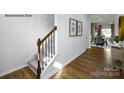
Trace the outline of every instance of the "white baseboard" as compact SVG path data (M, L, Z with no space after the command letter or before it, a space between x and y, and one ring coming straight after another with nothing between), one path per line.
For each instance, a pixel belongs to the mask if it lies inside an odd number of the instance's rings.
M5 71L1 73L0 72L0 77L1 77L8 74L20 69L26 67L28 65L26 64L19 66L14 68L10 70Z
M71 62L78 57L83 53L85 52L85 51L81 53L80 53L77 55L72 59L67 62L67 64L64 64L62 68L61 69L62 69ZM59 71L60 69L56 69L51 73L46 77L41 79L48 79Z

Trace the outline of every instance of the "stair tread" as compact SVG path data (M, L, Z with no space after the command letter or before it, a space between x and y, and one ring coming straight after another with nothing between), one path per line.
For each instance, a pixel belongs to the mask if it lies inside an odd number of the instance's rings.
M37 55L35 53L32 57L31 56L27 62L29 66L33 71L37 72L38 63L37 60ZM44 57L44 70L50 63L50 60L48 63L48 60L54 59L55 54L54 56L53 54L53 58L47 57L47 61L46 60L46 57ZM46 66L45 64L47 62L47 64Z
M28 64L33 68L33 70L37 71L37 69L38 63L36 59L34 59L29 61L28 60Z
M27 63L31 66L34 71L37 71L37 65L38 67L37 63L38 64L36 60L32 61L30 61Z

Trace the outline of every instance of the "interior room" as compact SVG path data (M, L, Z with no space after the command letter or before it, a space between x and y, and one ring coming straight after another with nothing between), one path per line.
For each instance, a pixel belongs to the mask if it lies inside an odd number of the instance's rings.
M97 79L107 79L120 78L124 78L124 49L124 14L0 14L0 44L1 42L0 49L0 79Z
M118 32L117 27L118 25L116 21L118 16L117 14L108 14L110 15L102 14L98 15L92 14L90 18L91 18L91 38L92 36L91 40L92 46L100 47L105 48L110 48L115 46L118 47L122 47L118 45L117 44L118 41L115 40L118 38Z

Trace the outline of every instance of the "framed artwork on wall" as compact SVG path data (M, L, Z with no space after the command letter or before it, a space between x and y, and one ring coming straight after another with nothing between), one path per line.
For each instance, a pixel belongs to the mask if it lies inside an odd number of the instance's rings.
M70 37L78 35L77 34L77 20L76 20L72 18L70 18L69 21L69 35Z
M77 36L81 36L82 34L82 22L78 21L77 22Z
M82 36L82 27L83 23L82 22L72 18L70 18L69 21L69 35L70 37L77 36Z

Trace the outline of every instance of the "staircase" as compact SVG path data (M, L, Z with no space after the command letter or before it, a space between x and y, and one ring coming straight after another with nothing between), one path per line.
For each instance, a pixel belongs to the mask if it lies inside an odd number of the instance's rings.
M37 75L37 79L40 79L41 76L43 71L45 71L50 64L52 63L54 58L55 58L56 54L55 38L57 28L55 25L54 27L41 41L40 37L37 41L37 51L38 49L37 53L35 53L30 57L29 57L27 61L28 65L33 72Z

